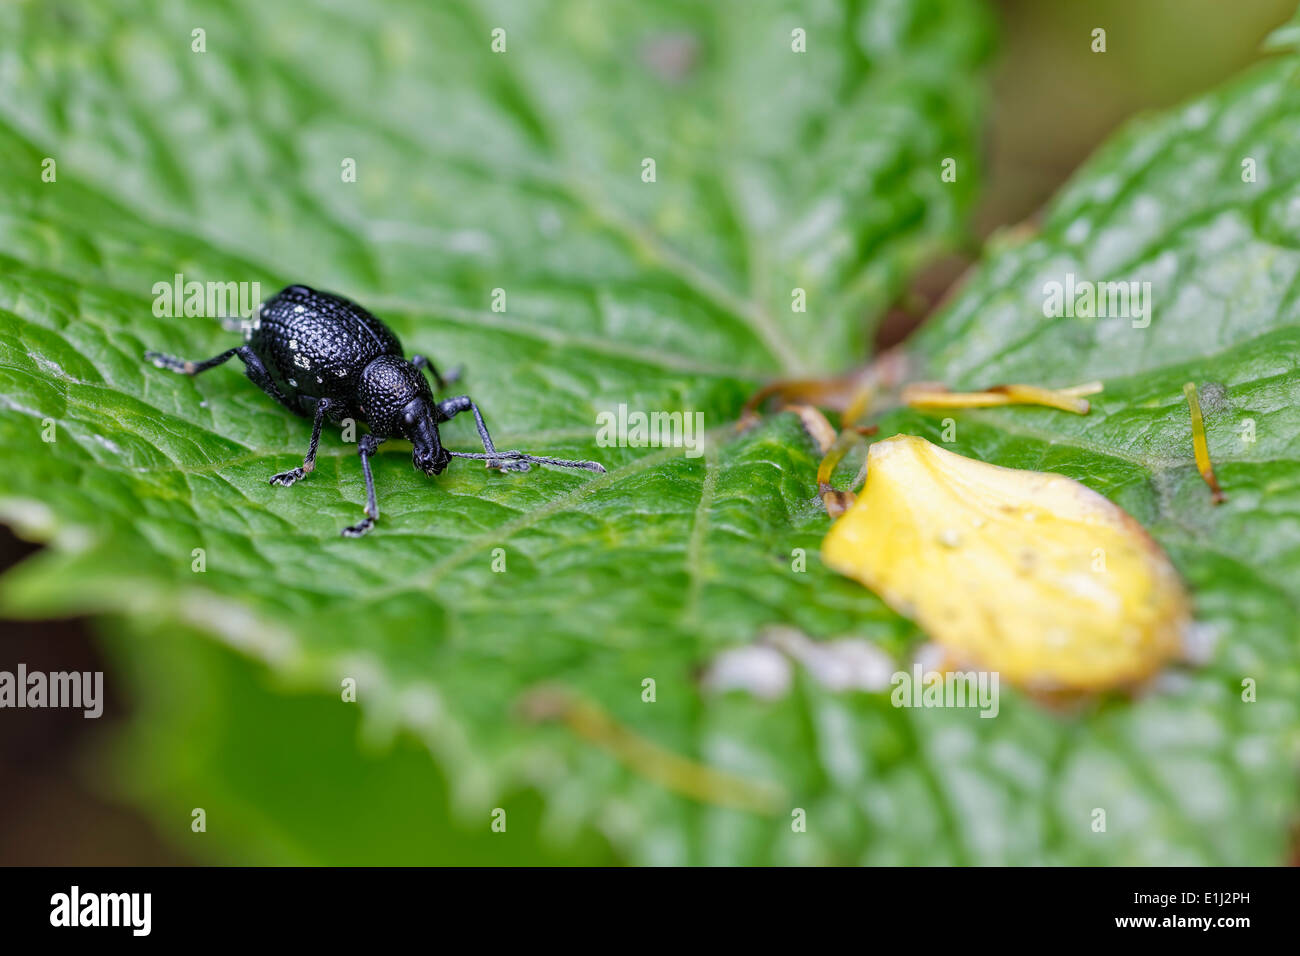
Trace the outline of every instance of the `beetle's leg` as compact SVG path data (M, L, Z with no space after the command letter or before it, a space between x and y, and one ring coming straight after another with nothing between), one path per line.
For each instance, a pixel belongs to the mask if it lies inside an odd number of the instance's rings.
M322 428L326 413L331 404L330 399L323 397L318 400L316 406L311 437L308 452L301 466L273 476L268 480L270 484L288 487L314 470L317 451Z
M445 421L462 411L469 410L473 412L479 434L487 454L475 454L460 452L447 452L452 457L486 460L486 467L507 471L528 471L531 463L545 464L582 469L602 473L606 470L597 462L571 460L529 455L515 450L502 451L496 450L478 408L468 396L459 396L439 403L438 407Z
M290 410L299 415L303 414L302 410L285 395L270 376L258 355L249 346L244 346L239 352L239 356L245 363L247 377L260 389Z
M489 456L496 456L497 452L480 412L474 402L467 396L457 396L439 403L438 408L445 419L450 419L459 413L467 410L473 413L479 435L485 450ZM494 468L504 471L514 471L521 472L529 470L530 464L525 460L488 457L486 468Z
M595 461L562 459L545 456L535 456L512 450L512 451L497 451L491 456L481 453L469 453L453 451L448 451L447 456L478 460L498 460L502 461L545 464L586 470L604 474L606 470L603 465Z
M228 350L212 358L198 362L183 359L153 351L146 351L144 355L145 359L151 362L157 367L192 376L222 364L241 352L244 347L237 347Z
M365 509L366 517L357 524L343 529L342 535L348 537L359 537L367 533L374 525L379 516L370 459L377 449L380 442L370 434L364 434L358 442L358 448L367 495L367 503Z
M463 372L463 367L455 367L445 378L427 357L419 354L412 356L411 363L418 369L427 369L434 379L439 390L444 389L449 385L459 380Z
M258 356L247 344L226 351L215 357L199 362L195 362L152 351L145 352L145 358L158 367L193 376L224 363L236 355L245 363L247 377L262 390L283 405L298 414L302 413L283 393L271 378Z

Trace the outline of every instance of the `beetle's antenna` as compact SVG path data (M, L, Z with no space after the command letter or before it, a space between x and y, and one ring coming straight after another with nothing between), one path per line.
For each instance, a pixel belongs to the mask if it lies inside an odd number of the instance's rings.
M517 460L540 464L544 464L581 469L605 474L606 470L600 463L592 461L568 460L549 457L535 456L516 451L499 451L494 454L476 453L468 453L449 451L450 456L480 460Z

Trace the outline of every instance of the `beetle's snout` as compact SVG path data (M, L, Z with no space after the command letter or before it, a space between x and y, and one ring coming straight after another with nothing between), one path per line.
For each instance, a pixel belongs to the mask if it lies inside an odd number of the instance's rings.
M451 459L450 455L441 445L437 427L428 404L421 399L415 399L403 408L403 424L406 435L414 446L413 459L414 466L428 475L437 475L444 471Z
M426 474L432 476L440 474L452 460L450 454L441 445L434 447L426 447L417 446L413 454L413 462L415 466Z

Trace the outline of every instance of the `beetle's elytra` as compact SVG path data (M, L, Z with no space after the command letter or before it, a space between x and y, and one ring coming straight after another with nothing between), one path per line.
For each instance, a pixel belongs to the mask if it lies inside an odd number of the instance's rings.
M597 462L564 460L496 449L475 403L467 395L436 401L423 371L429 371L440 390L456 379L457 373L445 378L420 354L406 360L400 341L385 324L361 306L343 297L293 284L261 304L245 344L203 361L189 361L150 351L144 356L158 367L193 376L238 356L244 363L249 380L294 413L314 420L309 448L301 466L270 477L269 483L288 486L312 472L324 420L338 422L347 417L366 424L369 431L357 443L367 493L366 518L341 533L356 538L370 530L379 516L370 461L382 441L398 436L412 441L414 465L429 475L441 474L453 456L485 460L487 467L505 471L527 471L532 462L604 472ZM441 445L438 425L463 411L472 411L486 453L451 452Z

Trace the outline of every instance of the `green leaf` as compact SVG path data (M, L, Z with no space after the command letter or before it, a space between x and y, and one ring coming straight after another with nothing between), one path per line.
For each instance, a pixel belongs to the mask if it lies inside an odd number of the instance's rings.
M11 189L0 218L0 370L5 398L0 437L8 461L1 511L24 533L54 546L7 579L3 600L11 613L121 612L153 625L198 629L263 661L285 680L319 688L355 676L368 719L409 727L433 752L459 809L478 818L507 792L564 793L574 819L598 818L629 859L701 859L706 850L687 839L703 809L563 727L520 720L518 705L540 683L560 684L666 751L727 769L729 727L704 733L695 669L718 649L746 642L773 620L821 631L872 626L884 636L910 630L869 595L819 569L790 574L792 549L815 552L824 524L807 480L816 461L809 443L789 420L733 441L731 425L745 396L768 375L844 365L865 354L866 316L877 316L920 261L957 241L973 195L979 66L988 48L982 12L968 0L802 6L735 3L394 4L357 10L246 2L195 12L146 4L6 6L0 30L15 39L0 116L0 164ZM358 298L392 324L409 348L468 368L466 382L502 446L606 462L605 478L544 469L518 477L458 466L434 482L411 471L408 450L388 448L376 460L382 524L361 544L337 536L359 513L363 491L354 449L329 433L312 477L287 490L265 483L304 454L308 424L285 414L229 367L186 381L142 363L145 348L211 356L233 340L212 321L153 317L153 287L178 273L198 281L308 282ZM595 448L596 413L619 408L702 413L713 441L703 458L674 449ZM769 820L736 816L749 835L728 854L761 855ZM731 771L777 780L785 754L773 749ZM473 426L457 421L443 432L452 447L474 449ZM644 677L663 687L656 706L640 701ZM490 52L494 27L507 29L507 53ZM812 53L792 52L794 29L805 29ZM507 290L507 312L490 311L493 288ZM790 311L795 286L807 292L808 312ZM957 183L938 177L944 159L957 160ZM57 181L41 181L44 157L57 160ZM191 52L194 27L205 29L206 53ZM356 160L357 182L342 182L344 159ZM505 549L507 573L492 572L495 548ZM644 158L656 159L656 182L642 181ZM673 829L666 843L645 837L651 827Z
M1142 827L1123 852L1131 862L1178 861L1276 863L1286 859L1286 828L1297 816L1296 773L1300 758L1300 266L1296 138L1291 116L1300 93L1293 81L1294 60L1272 63L1168 115L1134 124L1102 149L1056 200L1034 237L1009 236L953 303L910 343L920 376L967 387L1019 381L1062 386L1098 379L1106 384L1086 418L1039 409L991 410L955 415L958 452L1009 466L1062 472L1103 493L1135 515L1171 554L1193 592L1202 635L1214 645L1208 666L1178 675L1167 691L1070 728L1059 739L1057 784L1077 806L1109 807L1112 835L1118 801L1141 800L1163 834ZM1150 282L1151 319L1046 317L1044 307L1051 284L1069 276L1092 282ZM1215 508L1194 464L1189 411L1181 387L1190 380L1198 385L1215 469L1229 501ZM885 427L940 438L937 420L904 413ZM1243 702L1245 681L1258 685L1258 703Z
M1295 91L1278 63L1199 103L1125 132L1058 199L1039 238L1003 242L959 297L908 349L926 373L955 385L1106 379L1107 390L1085 420L1030 408L958 415L958 451L1002 464L1062 470L1115 499L1150 527L1188 578L1214 652L1138 699L1102 700L1059 714L1004 688L1000 715L893 709L886 694L836 691L801 666L788 694L770 701L703 690L699 669L775 624L824 639L864 637L903 663L919 635L868 592L820 567L815 551L828 523L812 490L817 453L789 414L738 437L730 428L744 398L767 375L838 371L862 355L869 327L920 261L959 238L971 197L985 23L972 3L918 0L859 4L408 4L316 11L249 1L202 12L31 4L0 9L0 31L21 41L4 64L0 167L12 187L0 212L0 444L7 460L0 514L50 548L6 577L0 595L9 613L113 612L134 620L117 646L141 704L131 789L157 808L164 831L189 825L171 812L209 802L229 810L198 854L263 861L545 859L567 837L575 860L603 859L603 840L630 862L1278 863L1297 802L1297 338L1292 303ZM151 287L178 272L201 281L309 282L354 296L392 323L410 350L461 363L500 445L606 462L603 478L547 470L501 477L467 465L430 482L387 445L376 464L382 524L360 543L336 535L358 517L363 491L352 447L327 435L315 474L288 490L264 482L304 453L308 423L285 415L230 367L187 381L141 364L146 347L205 357L232 341L212 321L154 318ZM1153 282L1152 325L1043 318L1042 283L1068 268L1093 281L1139 273ZM595 447L596 414L618 408L703 411L711 440L700 459L673 449ZM1181 382L1198 381L1227 503L1213 510L1193 465ZM523 842L460 841L410 821L448 805L460 832L483 834L492 807L521 810ZM761 814L682 794L703 772L724 773L772 811ZM356 754L356 719L337 698L345 677L357 679L360 719L397 739L388 755ZM939 438L941 418L895 410L883 426ZM373 815L350 832L376 855L334 845L330 816ZM565 721L536 721L541 687L572 702ZM328 802L329 766L375 777ZM473 428L456 421L445 432L453 447L473 449ZM199 644L197 631L257 661L256 666ZM1259 703L1241 702L1241 678L1258 681ZM1241 182L1242 157L1258 160L1258 183ZM793 28L807 29L809 53L790 52ZM808 291L808 313L790 312L792 288ZM58 160L58 182L40 181L43 157ZM208 52L190 52L191 29L203 25ZM506 54L488 48L495 26L508 30ZM1256 443L1237 441L1244 416L1255 420ZM489 311L492 289L507 290L508 311ZM340 162L357 160L357 183L341 182ZM956 184L937 175L946 157L957 159ZM792 809L807 811L808 832L791 831ZM434 755L426 773L413 740Z

